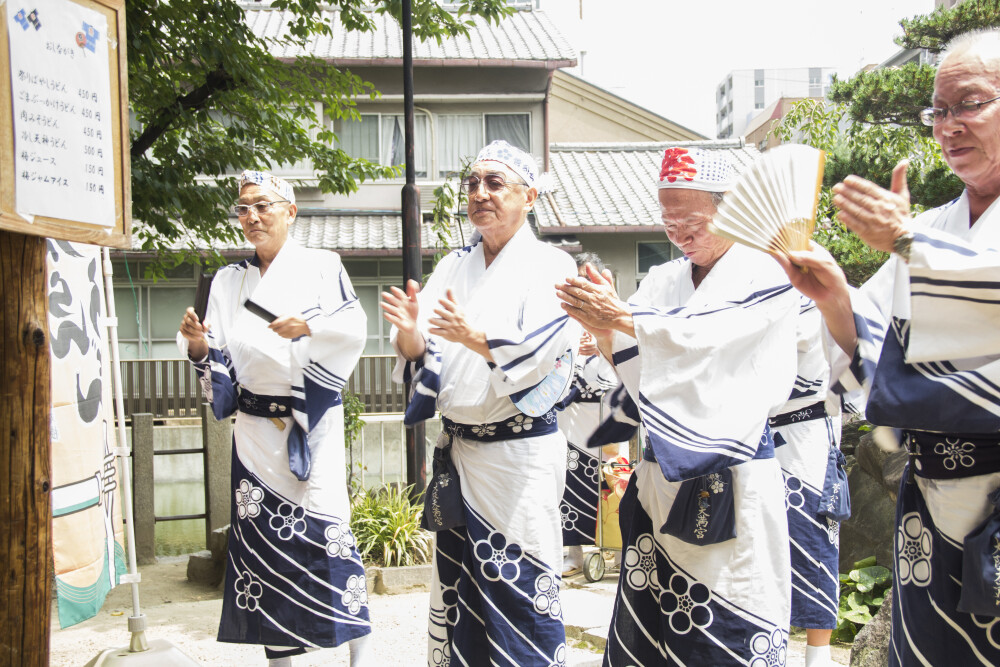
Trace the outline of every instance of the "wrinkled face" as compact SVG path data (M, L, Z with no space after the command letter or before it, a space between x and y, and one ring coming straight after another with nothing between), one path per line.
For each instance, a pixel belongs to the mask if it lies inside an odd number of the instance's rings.
M957 119L949 112L943 120L933 126L934 137L941 146L944 158L951 168L972 191L997 192L1000 188L1000 100L982 106L977 112L967 113ZM963 101L985 101L1000 95L1000 70L995 62L985 61L977 54L967 51L953 54L942 63L936 76L933 103L935 107L949 107Z
M708 230L708 225L717 210L710 193L696 190L676 188L658 189L661 217L668 238L675 245L697 266L709 268L732 246L732 242L711 234Z
M293 223L297 208L295 204L287 203L277 203L270 207L266 213L259 215L253 207L246 216L238 218L244 234L248 240L257 250L273 256L284 244L288 236L288 226ZM241 189L237 204L252 204L265 201L279 202L283 199L272 191L262 188L256 184L247 184Z
M491 174L501 176L508 185L499 192L490 192L482 182L475 192L469 192L468 218L486 239L509 239L525 221L528 213L537 197L537 190L527 187L522 179L502 163L494 161L482 161L474 164L468 176L481 180Z

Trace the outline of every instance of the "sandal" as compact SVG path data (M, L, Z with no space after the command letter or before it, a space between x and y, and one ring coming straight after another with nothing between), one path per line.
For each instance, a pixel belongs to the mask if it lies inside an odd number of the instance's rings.
M582 567L574 567L564 571L561 576L565 578L577 575L582 573Z

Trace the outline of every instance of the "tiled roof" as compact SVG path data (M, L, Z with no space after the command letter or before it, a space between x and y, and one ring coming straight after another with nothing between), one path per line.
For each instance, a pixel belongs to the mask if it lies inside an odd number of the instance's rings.
M665 148L672 146L697 147L727 151L734 166L740 170L760 155L757 149L743 144L742 140L702 141L659 143L564 143L551 145L549 169L556 183L554 192L540 197L535 209L538 225L542 234L551 234L608 231L624 231L629 228L659 227L660 220L655 181Z
M300 209L295 222L289 229L291 237L306 247L334 250L343 255L366 256L397 255L402 247L402 233L401 214L397 212L334 212L319 210ZM461 236L457 228L452 229L449 244L451 248L459 248L468 243L473 231L472 225L463 217ZM543 239L548 243L571 252L579 250L579 241L571 235L561 236L548 235ZM437 247L437 240L427 224L423 224L421 245L425 254L433 253ZM215 244L213 249L227 254L240 251L252 252L253 246L243 238L239 244ZM205 248L205 241L195 240L190 235L186 235L173 246L177 249L189 247ZM140 250L138 235L133 235L133 250ZM532 228L538 234L533 223Z
M519 10L497 25L475 15L466 36L443 39L439 45L435 40L415 41L413 51L414 65L511 65L544 67L551 69L576 65L576 53L543 11ZM368 12L376 28L370 32L349 31L342 25L339 11L330 10L322 12L332 27L331 35L316 36L306 48L275 45L271 52L278 58L295 58L305 53L331 61L335 64L357 64L390 65L401 64L403 56L401 29L395 19L380 13ZM255 3L243 5L249 26L254 33L266 39L274 39L285 35L291 12L267 8Z

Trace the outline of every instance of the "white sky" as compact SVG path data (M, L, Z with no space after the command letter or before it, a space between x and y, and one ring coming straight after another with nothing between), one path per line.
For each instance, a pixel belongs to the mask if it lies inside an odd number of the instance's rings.
M848 77L866 64L881 62L899 50L891 38L902 33L898 20L933 11L934 0L682 0L541 0L541 6L577 51L585 51L582 76L597 85L710 138L715 138L715 89L730 70L759 68L834 67L842 79ZM569 71L580 75L579 68Z

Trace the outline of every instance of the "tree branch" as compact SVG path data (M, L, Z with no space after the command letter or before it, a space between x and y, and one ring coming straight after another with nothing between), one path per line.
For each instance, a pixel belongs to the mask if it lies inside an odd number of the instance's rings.
M212 71L208 74L204 83L187 94L177 98L174 102L161 108L154 121L147 125L139 137L131 145L130 154L133 159L137 158L144 154L161 135L167 130L183 109L196 109L204 107L213 94L230 90L235 87L236 82L228 71L220 67Z

